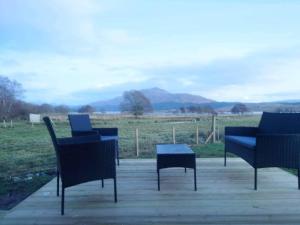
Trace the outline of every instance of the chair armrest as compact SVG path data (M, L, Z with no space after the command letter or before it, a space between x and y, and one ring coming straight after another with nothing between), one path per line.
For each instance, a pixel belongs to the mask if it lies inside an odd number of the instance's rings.
M118 128L93 128L93 131L97 131L100 135L105 136L118 136Z
M262 167L271 166L291 168L299 168L299 162L300 140L300 134L257 134L256 141L256 150L257 166Z
M257 132L258 132L258 128L256 127L225 127L225 135L229 135L244 136L256 136Z
M57 139L58 145L72 145L83 144L92 142L96 142L100 141L100 139L99 135L90 135L88 136L81 136L65 138L59 138Z
M72 135L73 137L82 136L86 136L99 134L98 131L94 130L90 130L92 131L72 131Z
M116 141L114 140L108 140L102 141L100 140L98 135L93 135L95 136L86 136L78 137L66 138L62 138L58 139L59 154L79 154L82 150L84 154L88 154L93 150L104 153L104 157L110 157L110 155L114 158L115 151L116 145Z

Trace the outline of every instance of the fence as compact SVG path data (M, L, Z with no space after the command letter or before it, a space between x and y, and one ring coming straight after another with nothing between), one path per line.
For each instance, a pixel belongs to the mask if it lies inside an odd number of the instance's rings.
M208 139L211 134L212 128L215 127L215 133L209 141L217 140L222 140L224 127L230 125L256 125L260 117L243 117L239 116L233 117L215 117L216 122L214 126L212 124L212 116L199 116L195 117L145 117L141 119L126 118L102 119L94 118L92 121L94 127L119 127L120 143L119 141L121 158L150 157L155 157L155 144L160 143L185 143L191 145L204 144ZM0 127L0 144L1 148L0 157L0 177L13 177L30 173L38 173L42 171L54 171L56 165L54 152L49 135L43 124L38 124L32 127L29 122L15 121L13 127ZM55 127L58 137L62 137L71 136L68 122L64 119L54 120L55 122Z
M134 148L136 157L155 157L155 145L158 143L185 143L191 145L197 145L201 143L205 143L207 139L207 133L209 133L205 128L201 129L197 123L192 123L188 124L187 123L178 125L171 124L165 125L162 127L159 125L156 127L147 128L143 127L135 128L135 135L133 139L136 142L133 144ZM123 136L120 137L121 148L129 150L128 146L122 145Z

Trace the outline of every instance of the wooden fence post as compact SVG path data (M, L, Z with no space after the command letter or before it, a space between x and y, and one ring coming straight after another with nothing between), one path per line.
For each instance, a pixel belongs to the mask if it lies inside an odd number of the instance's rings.
M7 127L6 122L7 121L3 120L3 125L5 129Z
M173 144L177 144L176 143L175 131L176 133L175 128L173 125Z
M217 142L216 141L216 117L214 114L212 117L212 127L213 139L213 143Z
M136 128L135 137L136 135L136 156L139 157L139 136L138 138L139 134L138 128Z
M196 143L198 146L199 142L199 128L197 125L196 130Z
M10 124L11 129L13 126L13 121L11 119Z

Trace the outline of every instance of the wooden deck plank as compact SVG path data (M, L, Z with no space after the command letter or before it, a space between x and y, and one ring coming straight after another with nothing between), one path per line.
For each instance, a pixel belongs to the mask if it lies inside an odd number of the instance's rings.
M8 212L7 210L0 210L0 222L1 220Z
M60 198L56 197L55 179L36 192L5 215L0 224L10 225L21 224L27 225L38 224L125 224L257 224L300 224L300 192L297 188L297 177L277 168L260 169L258 173L258 191L253 191L253 169L239 158L228 159L228 166L224 168L222 159L197 159L197 166L198 192L193 191L193 174L191 169L186 174L182 168L166 169L161 170L161 192L157 191L156 163L154 159L136 160L123 160L117 170L118 178L118 203L113 203L113 184L110 180L105 181L105 188L101 188L100 182L91 182L66 189L66 203L65 216L60 216Z

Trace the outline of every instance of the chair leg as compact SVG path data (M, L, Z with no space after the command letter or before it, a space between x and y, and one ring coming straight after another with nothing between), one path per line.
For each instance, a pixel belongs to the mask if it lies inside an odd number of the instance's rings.
M197 184L196 171L196 167L195 165L194 172L194 190L197 191Z
M187 170L185 167L185 172L186 174Z
M300 191L300 168L298 168L298 188Z
M118 167L120 163L119 160L119 151L117 151L117 163Z
M102 188L104 188L104 179L102 177Z
M254 190L257 190L257 168L254 168Z
M119 144L117 140L116 146L117 144L116 150L117 164L119 167Z
M64 207L65 195L64 197L65 192L65 188L63 187L62 188L61 204L61 215L64 215Z
M158 178L157 176L158 182L158 191L160 191L160 172L158 168L157 172Z
M228 152L224 151L224 167L226 167L227 163L227 154L226 153Z
M114 179L114 201L117 202L117 189L116 176Z
M59 171L57 171L57 196L59 196L59 180L60 176Z

